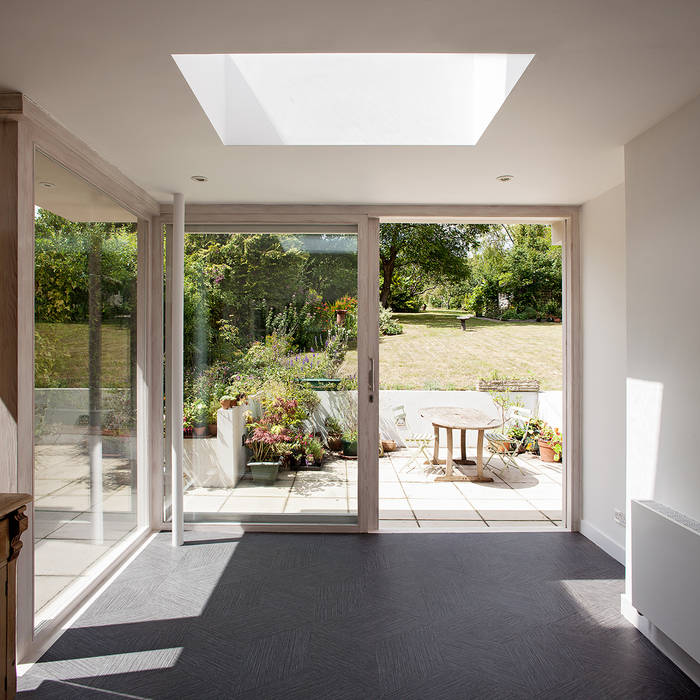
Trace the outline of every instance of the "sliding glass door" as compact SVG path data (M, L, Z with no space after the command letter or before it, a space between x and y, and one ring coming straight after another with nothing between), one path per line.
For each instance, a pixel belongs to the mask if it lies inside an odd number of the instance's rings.
M364 310L358 301L358 226L186 226L184 243L183 424L183 492L185 522L238 522L268 524L307 524L356 525L358 521L358 452L367 436L359 426L358 375L358 341ZM166 237L172 241L171 226Z
M137 465L137 218L93 186L38 150L35 157L34 358L34 612L37 626L53 617L78 595L104 563L139 524Z

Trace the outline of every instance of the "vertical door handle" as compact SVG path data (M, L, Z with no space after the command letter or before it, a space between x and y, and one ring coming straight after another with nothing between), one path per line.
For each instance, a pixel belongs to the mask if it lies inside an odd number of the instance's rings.
M375 387L375 379L374 358L369 356L368 386L369 388L369 403L373 402Z

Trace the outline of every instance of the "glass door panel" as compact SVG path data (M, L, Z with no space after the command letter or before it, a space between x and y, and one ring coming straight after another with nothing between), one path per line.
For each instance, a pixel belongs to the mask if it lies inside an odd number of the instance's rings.
M34 606L38 625L71 599L105 557L137 527L136 390L137 231L135 217L110 198L39 151L35 156L35 195L34 470Z
M231 231L187 229L185 237L184 346L184 518L191 522L233 521L315 523L357 523L357 487L358 405L357 392L358 250L356 227L339 229Z

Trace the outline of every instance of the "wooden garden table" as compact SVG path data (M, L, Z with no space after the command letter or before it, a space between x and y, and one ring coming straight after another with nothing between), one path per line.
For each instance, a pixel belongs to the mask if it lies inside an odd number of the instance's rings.
M432 464L446 464L445 475L436 477L435 481L456 481L493 482L492 478L483 475L483 453L484 431L501 426L500 421L476 409L456 407L429 407L421 410L420 415L424 418L431 421L433 425L435 438ZM477 443L476 466L477 475L467 475L460 473L454 474L454 463L461 464L476 464L466 458L466 430L478 430ZM446 460L439 459L439 428L445 428L447 436L447 456ZM453 448L453 430L460 430L461 459L454 459L452 454Z

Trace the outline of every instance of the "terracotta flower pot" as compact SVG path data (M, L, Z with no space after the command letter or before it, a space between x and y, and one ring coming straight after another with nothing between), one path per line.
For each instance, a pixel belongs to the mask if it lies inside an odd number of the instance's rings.
M341 309L337 309L336 312L336 324L340 326L343 326L345 322L347 314L347 310Z
M327 441L328 447L331 451L338 451L342 450L342 441L340 437L333 437L329 436Z
M391 452L396 450L397 446L395 441L391 440L382 440L381 442L382 448L384 452Z
M220 399L220 404L223 409L227 410L231 408L232 402L230 399Z
M193 428L193 432L196 437L205 437L207 433L207 425L202 425L198 426L194 426Z
M215 423L211 423L213 424L208 424L207 428L208 426L209 433L212 437L216 437L217 433L217 424Z
M555 462L555 455L554 450L549 443L539 440L538 442L540 453L540 459L544 462Z

